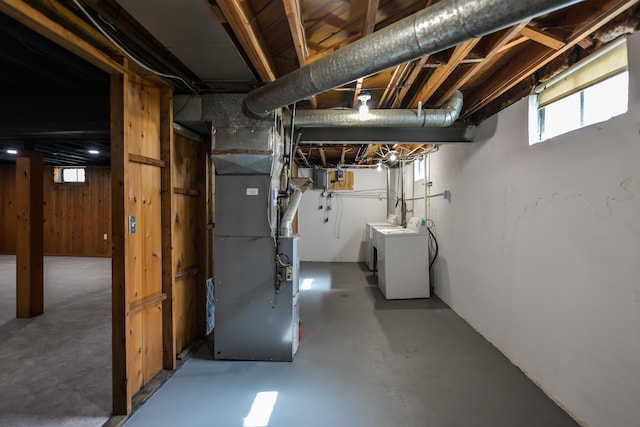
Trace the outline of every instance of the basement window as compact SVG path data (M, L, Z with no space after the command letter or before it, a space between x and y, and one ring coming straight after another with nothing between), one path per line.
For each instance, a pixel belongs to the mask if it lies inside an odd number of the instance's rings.
M86 183L86 172L84 167L55 167L53 170L53 179L55 183Z
M628 94L629 80L626 38L609 45L595 54L576 64L544 85L537 88L536 93L529 98L529 144L532 145L581 128L609 120L628 111Z
M425 166L426 162L424 157L423 157L416 159L413 164L414 166L414 181L417 181L425 179Z

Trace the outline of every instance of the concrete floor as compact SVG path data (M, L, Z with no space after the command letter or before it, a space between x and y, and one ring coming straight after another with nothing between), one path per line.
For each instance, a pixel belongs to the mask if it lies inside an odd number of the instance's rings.
M0 255L0 359L0 426L62 426L85 427L102 426L111 413L111 259L95 258L44 257L45 313L32 319L16 319L15 292L15 256Z
M499 352L437 298L426 300L385 301L375 284L375 277L363 269L363 265L347 263L302 263L301 283L312 279L311 290L302 291L300 311L304 326L304 333L298 354L292 363L248 362L213 362L206 347L201 347L167 383L128 420L126 427L153 426L226 426L323 427L331 426L476 427L553 427L576 426L575 422L558 407ZM243 421L260 392L271 392L276 401L268 423Z

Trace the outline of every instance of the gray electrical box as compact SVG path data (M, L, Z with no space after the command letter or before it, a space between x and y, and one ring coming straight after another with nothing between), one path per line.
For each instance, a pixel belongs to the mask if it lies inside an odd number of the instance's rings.
M328 186L328 180L329 170L327 169L315 168L313 174L313 182L314 180L313 189L327 190Z

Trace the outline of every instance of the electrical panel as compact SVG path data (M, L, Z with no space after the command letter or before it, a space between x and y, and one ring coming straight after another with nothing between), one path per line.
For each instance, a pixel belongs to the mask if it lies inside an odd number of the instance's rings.
M313 172L313 188L321 190L327 190L329 181L328 177L329 173L328 169L315 168Z

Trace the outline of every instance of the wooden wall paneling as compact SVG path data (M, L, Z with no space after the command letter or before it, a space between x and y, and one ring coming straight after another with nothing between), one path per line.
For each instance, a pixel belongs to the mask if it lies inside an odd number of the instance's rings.
M162 251L161 220L161 174L160 167L155 165L132 162L129 156L129 177L131 184L128 201L130 212L136 216L136 233L130 234L132 246L128 258L132 265L131 280L127 283L130 288L130 304L142 304L142 333L129 350L132 357L142 350L142 387L162 368L162 317L155 314L157 307L153 304L147 306L146 301L158 301L162 294ZM130 75L128 85L128 97L127 102L130 115L128 130L130 142L128 155L132 154L160 160L160 89L148 83L138 76ZM132 388L132 393L137 392L140 387Z
M160 162L152 164L131 161L131 154L147 157L160 161L160 90L132 73L112 77L112 149L113 265L114 413L130 413L132 395L153 378L162 368L162 314L161 303L166 297L162 290L161 181ZM135 217L135 232L129 232L129 216Z
M87 182L83 184L58 184L53 182L53 167L45 165L43 178L44 192L44 255L75 256L88 256L111 257L110 237L111 220L110 169L106 167L86 167ZM107 241L103 238L107 233Z
M162 288L167 297L162 306L163 350L163 368L168 369L176 369L176 341L175 337L176 325L174 318L176 299L174 294L175 280L175 274L173 258L174 244L174 235L173 176L175 167L173 161L174 140L173 123L173 101L172 92L168 89L162 89L160 100L160 138L161 158L167 166L161 172L162 235Z
M199 223L204 221L198 210L199 200L205 197L198 183L199 175L198 165L205 162L201 149L202 143L190 140L180 135L175 135L172 168L174 188L174 250L173 255L174 283L177 300L174 313L176 325L175 336L176 352L179 353L195 341L200 332L204 332L204 316L205 304L203 300L199 306L197 301L199 293L204 294L204 280L202 274L201 242L203 226L199 228ZM202 321L202 329L198 328Z
M91 248L91 252L92 256L111 256L111 215L110 211L111 201L110 168L106 167L91 168L91 209L94 213L94 223L93 233L90 237L92 241Z
M174 250L175 289L181 300L176 302L174 315L177 327L176 332L176 352L179 353L194 341L196 336L196 323L197 311L200 307L196 308L195 304L200 267L198 251L196 245L198 239L197 230L197 197L179 194L175 194L174 198L175 214L175 240L176 244ZM203 304L202 310L206 309Z
M97 239L95 239L95 233L94 229L97 218L95 216L95 212L92 208L92 197L93 181L92 177L93 173L92 169L87 168L85 172L86 176L87 184L79 186L81 190L82 204L80 209L76 209L82 217L82 226L79 237L80 253L91 254L91 245L98 243Z
M162 249L161 220L161 173L160 168L152 166L142 165L142 186L141 190L142 202L140 209L141 215L139 219L138 230L142 239L142 274L142 298L149 298L162 293Z
M43 157L41 153L31 152L21 152L16 162L16 206L17 220L16 265L17 274L16 283L16 310L18 318L31 318L44 312L43 272Z
M129 162L127 174L125 178L127 194L125 201L126 240L125 240L127 256L127 283L126 296L129 306L138 302L144 299L142 285L144 264L142 236L144 232L141 228L142 212L142 165ZM135 233L129 233L129 217L135 218Z
M196 322L196 310L200 310L204 311L204 306L200 307L196 305L196 294L195 290L198 285L198 276L186 276L176 281L175 299L176 317L176 330L175 334L176 344L176 350L178 354L189 346L197 339Z
M163 351L162 328L162 300L142 310L143 356L143 385L148 383L163 369Z
M128 329L129 338L127 353L127 374L129 391L131 398L144 384L143 367L144 363L143 344L144 324L144 312L141 310L135 312L126 314L130 317L129 330Z
M9 254L14 254L16 249L16 223L15 202L16 170L15 165L4 165L0 167L0 253Z

